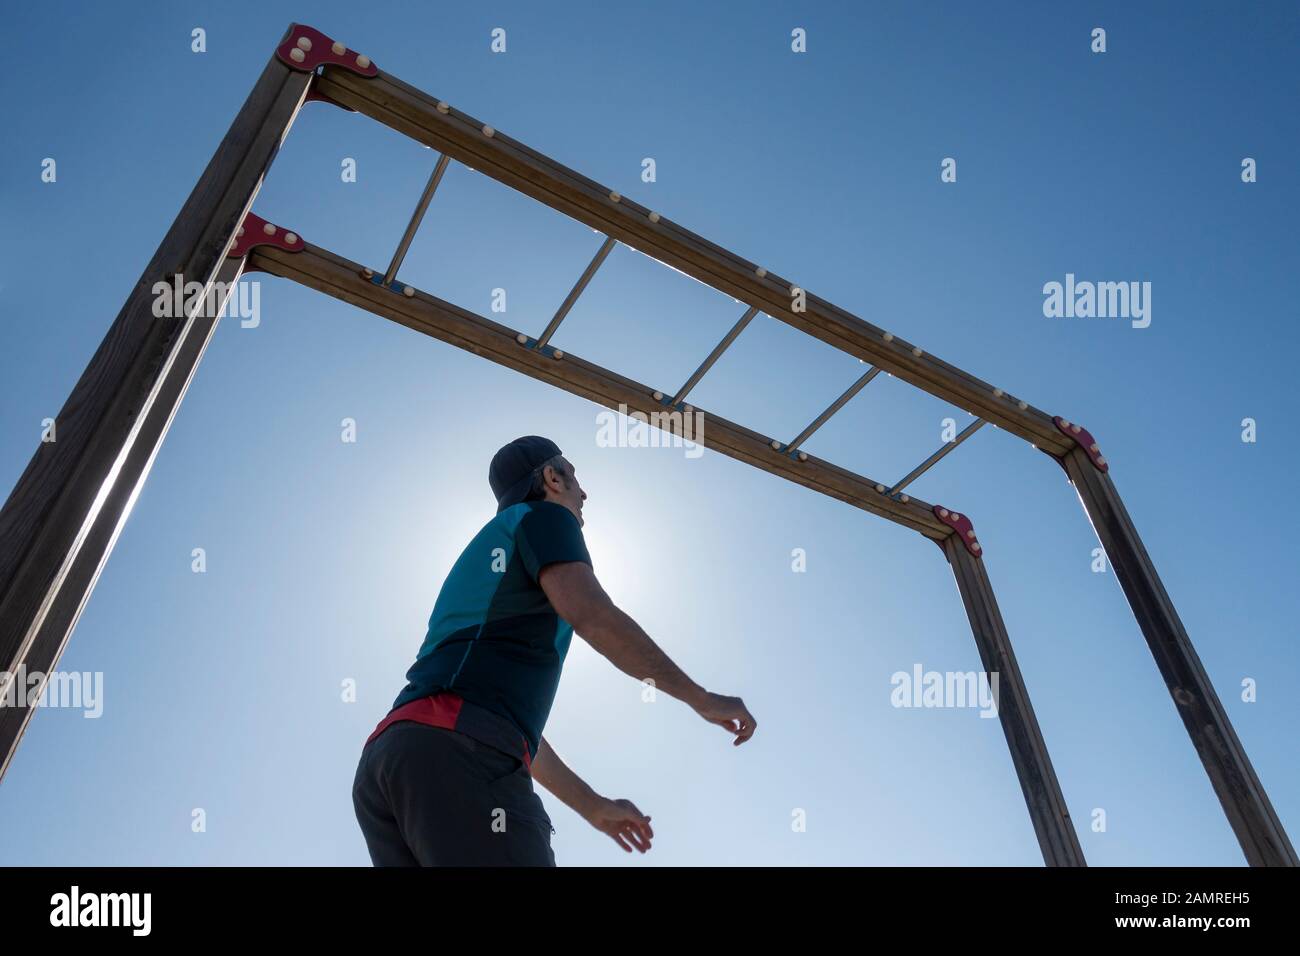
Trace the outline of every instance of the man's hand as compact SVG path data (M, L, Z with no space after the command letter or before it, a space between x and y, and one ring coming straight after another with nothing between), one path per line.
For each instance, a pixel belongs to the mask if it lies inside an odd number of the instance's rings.
M643 853L649 849L653 835L649 817L643 815L635 805L627 800L611 800L599 795L563 762L544 736L530 768L533 778L586 820L595 828L611 837L627 853L634 848Z
M626 852L632 852L633 847L643 854L650 849L653 831L650 825L650 817L643 815L631 801L624 799L614 800L599 796L584 816L593 827L609 836Z
M757 723L741 699L707 692L695 707L696 712L707 721L717 724L735 735L734 745L738 746L751 738L756 730Z

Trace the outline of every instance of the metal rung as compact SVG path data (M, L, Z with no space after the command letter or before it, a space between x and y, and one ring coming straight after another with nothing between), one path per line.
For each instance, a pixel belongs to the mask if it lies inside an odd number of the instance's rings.
M416 232L427 210L435 191L449 163L449 156L442 153L431 175L385 275L383 284L387 286L393 281L401 264L405 257Z
M751 306L713 350L705 360L673 397L669 406L675 406L684 399L689 392L720 357L758 312L757 306Z
M795 439L786 446L785 451L790 454L798 450L801 444L828 420L881 371L879 367L873 367L865 373L830 406L801 432Z
M892 496L900 491L935 464L986 423L984 419L977 419L968 426L951 441L933 454L900 481L889 489L888 494Z
M546 345L594 275L616 243L615 239L607 236L594 257L537 341L535 347L539 349Z

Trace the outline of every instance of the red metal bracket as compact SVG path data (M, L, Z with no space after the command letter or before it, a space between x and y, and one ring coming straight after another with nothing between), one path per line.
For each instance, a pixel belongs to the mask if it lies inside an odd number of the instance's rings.
M236 232L236 237L226 257L231 258L244 258L252 248L262 245L269 245L291 252L300 252L304 244L302 238L261 218L249 211ZM245 271L253 271L246 267Z
M1085 452L1095 467L1103 473L1108 471L1108 463L1100 451L1099 446L1089 431L1076 423L1072 423L1058 416L1054 416L1052 420L1056 426L1061 432L1075 441Z
M938 519L954 529L970 554L977 558L982 557L982 547L977 539L970 519L966 516L950 510L939 505L933 505L932 510ZM942 541L934 542L942 548Z
M378 76L378 69L368 57L347 49L344 45L309 26L295 23L291 25L288 38L276 50L276 56L292 69L302 72L314 72L319 66L326 65L338 66L365 77Z

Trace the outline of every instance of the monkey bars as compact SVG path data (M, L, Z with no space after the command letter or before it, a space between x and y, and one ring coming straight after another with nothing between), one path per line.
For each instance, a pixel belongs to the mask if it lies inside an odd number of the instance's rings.
M607 407L643 414L653 425L913 530L938 544L950 564L985 668L1000 675L999 716L1044 859L1050 866L1086 864L1006 632L969 516L906 495L904 489L987 422L1020 437L1061 463L1093 523L1244 853L1251 865L1296 865L1297 859L1111 481L1098 444L1082 426L1048 414L809 293L800 286L729 252L378 69L371 61L310 27L294 24L285 35L206 170L58 416L59 441L41 445L0 512L0 659L8 670L52 671L107 558L215 327L216 318L197 307L179 320L158 320L151 315L152 285L179 274L212 290L252 269L287 278ZM463 163L603 233L602 245L541 334L534 338L397 281L398 271L451 160ZM333 254L249 212L264 175L303 102L326 101L374 119L442 153L384 273ZM746 304L746 311L688 380L670 395L554 348L549 341L615 244L629 246ZM870 368L789 444L709 414L707 434L691 434L686 396L760 311L869 364ZM883 370L972 414L977 420L893 486L871 480L806 453L801 445ZM0 775L6 770L32 710L0 710Z

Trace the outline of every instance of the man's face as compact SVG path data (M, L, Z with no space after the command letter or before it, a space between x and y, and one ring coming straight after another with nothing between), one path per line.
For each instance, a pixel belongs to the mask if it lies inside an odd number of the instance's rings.
M562 464L565 474L561 475L553 468L548 466L544 471L547 499L563 505L573 513L582 527L585 523L582 513L583 503L587 496L578 482L574 466L566 459L562 459Z

